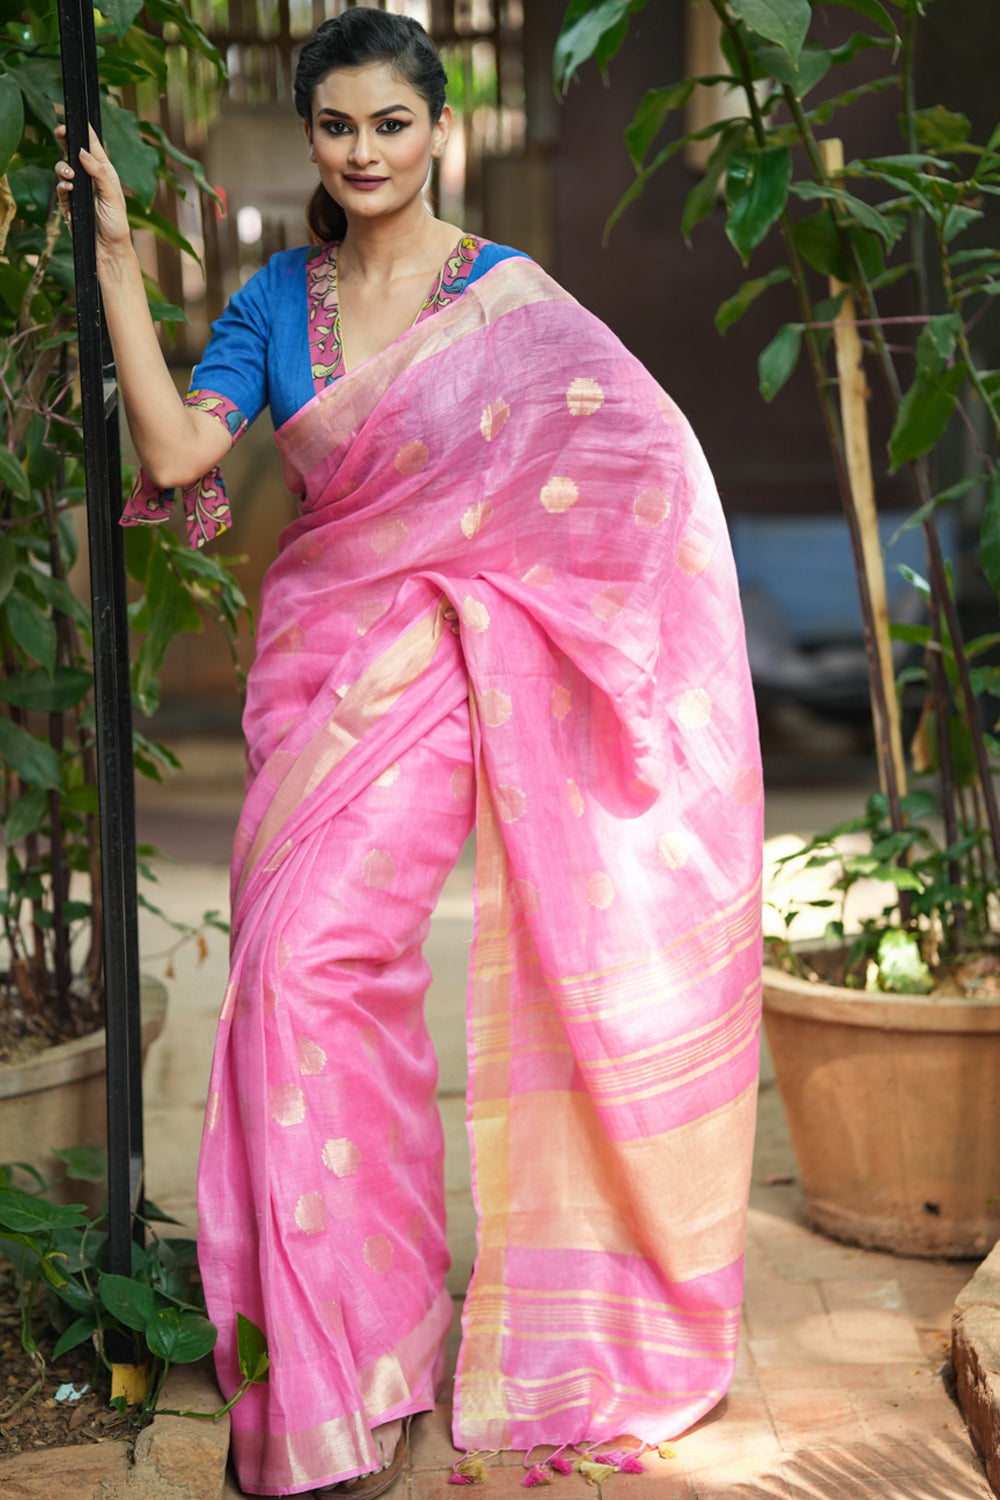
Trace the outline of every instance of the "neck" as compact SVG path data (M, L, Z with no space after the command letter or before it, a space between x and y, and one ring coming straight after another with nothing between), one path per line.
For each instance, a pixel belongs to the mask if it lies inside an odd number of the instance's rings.
M432 217L419 198L395 214L372 219L349 215L347 232L338 255L338 267L341 275L372 283L388 282L397 277L422 271L428 256L437 256L441 245L447 240L440 252L442 258L454 242L458 230Z

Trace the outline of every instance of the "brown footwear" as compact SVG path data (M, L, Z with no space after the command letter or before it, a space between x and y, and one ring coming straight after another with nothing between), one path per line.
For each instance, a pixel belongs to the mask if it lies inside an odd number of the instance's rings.
M404 1421L403 1429L390 1463L382 1469L347 1480L315 1489L312 1493L318 1497L341 1497L345 1500L374 1500L388 1491L399 1478L404 1466L408 1450L409 1418Z

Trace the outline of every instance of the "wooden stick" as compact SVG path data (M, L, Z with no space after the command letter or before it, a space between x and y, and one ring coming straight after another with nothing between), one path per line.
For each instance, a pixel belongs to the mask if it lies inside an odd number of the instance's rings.
M845 294L833 327L845 448L849 478L861 539L871 604L876 645L883 683L891 753L900 796L906 793L906 776L898 702L895 685L884 569L871 463L867 406L869 392L863 366L862 346L856 323L853 297L846 285L831 276L829 284L832 297ZM826 171L833 180L844 169L843 142L833 137L819 143ZM879 708L873 692L872 711L875 723L881 788L885 793L887 784L883 755L884 735L879 733Z

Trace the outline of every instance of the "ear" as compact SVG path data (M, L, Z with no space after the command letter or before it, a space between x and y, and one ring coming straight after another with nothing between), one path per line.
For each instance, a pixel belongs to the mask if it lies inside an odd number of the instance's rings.
M303 125L306 138L309 144L308 159L313 162L317 161L311 122L304 119Z
M442 156L449 137L453 118L450 106L445 103L440 117L433 127L431 153L432 157L438 158Z

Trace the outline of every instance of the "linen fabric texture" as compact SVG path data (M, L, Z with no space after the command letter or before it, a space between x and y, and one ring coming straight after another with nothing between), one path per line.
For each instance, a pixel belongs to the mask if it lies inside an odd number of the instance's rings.
M632 1436L654 1443L680 1433L719 1401L733 1375L742 1287L742 1250L755 1111L760 993L761 776L736 581L718 499L703 454L680 411L612 334L529 260L504 260L380 354L313 396L276 434L287 482L301 505L266 579L245 713L249 788L234 847L232 967L215 1053L199 1174L200 1256L223 1393L237 1388L236 1312L265 1327L271 1375L232 1411L238 1479L247 1492L292 1493L377 1468L372 1426L433 1405L450 1315L436 1070L420 1007L429 972L419 950L442 881L476 821L476 922L469 981L469 1126L480 1245L463 1315L453 1434L460 1449L513 1449Z

